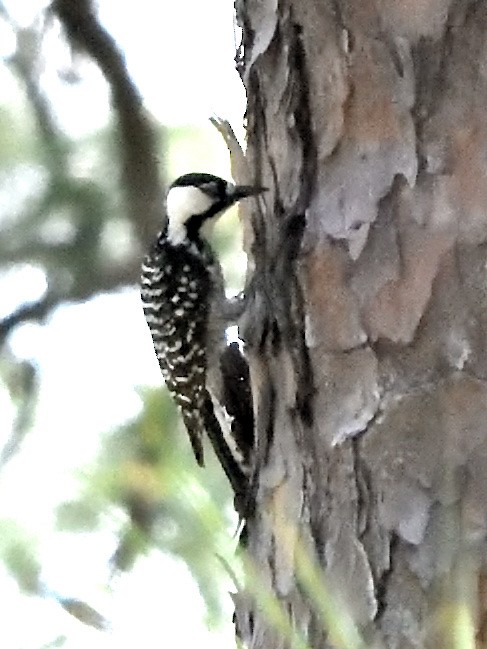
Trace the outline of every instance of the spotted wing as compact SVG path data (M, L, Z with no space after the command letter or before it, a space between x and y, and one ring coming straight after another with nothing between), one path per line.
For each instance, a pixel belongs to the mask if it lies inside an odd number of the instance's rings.
M150 329L155 350L166 384L173 398L180 408L184 423L188 431L197 463L203 466L204 460L202 439L205 428L205 414L209 397L205 384L206 366L206 337L211 283L209 274L201 260L182 247L176 258L173 253L170 260L162 245L159 250L146 259L142 271L141 292L145 316Z

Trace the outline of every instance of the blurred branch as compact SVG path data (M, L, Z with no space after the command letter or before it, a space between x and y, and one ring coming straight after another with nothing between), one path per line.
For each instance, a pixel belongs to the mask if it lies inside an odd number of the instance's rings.
M28 428L24 426L14 426L9 438L0 453L0 470L2 469L13 459L20 449L22 443L28 431Z
M52 12L59 18L67 33L71 43L75 48L85 52L96 62L110 86L114 107L117 112L121 137L122 175L131 221L138 226L138 234L145 250L145 243L149 242L162 221L162 198L161 183L158 173L157 144L156 137L144 110L141 98L127 71L123 55L112 37L98 22L92 0L54 0L51 6Z
M63 298L59 294L49 291L37 301L21 305L20 307L0 321L0 346L12 330L19 325L30 320L35 320L39 321L43 319L53 307L57 305Z
M37 390L37 379L36 367L28 361L21 361L23 362L13 364L9 370L6 382L12 397L12 402L18 402L17 412L10 435L0 452L0 470L15 456L20 449L22 443L29 429L36 400Z
M47 99L39 86L37 67L42 36L34 27L17 30L17 49L11 60L11 64L24 84L29 101L34 111L36 119L46 150L45 160L52 172L56 174L64 173L67 155L67 148L65 140L56 124Z
M88 299L96 292L112 291L132 284L139 273L139 259L132 259L127 263L111 265L101 272L99 267L79 277L68 292L50 289L39 300L21 305L19 308L0 320L0 347L8 335L15 327L28 321L42 321L51 310L59 304L66 301L82 301Z
M161 210L163 195L159 173L158 145L156 136L144 109L142 100L127 71L123 55L112 37L99 23L91 0L54 0L51 6L52 13L57 16L64 27L74 48L85 52L96 62L110 86L114 107L117 113L121 137L120 149L122 168L122 187L125 191L129 218L137 227L136 232L144 250L162 221L163 215ZM10 60L10 64L24 84L47 148L50 166L65 169L65 151L62 145L64 140L53 119L49 104L39 86L37 68L42 35L35 27L22 29L15 24L4 5L0 2L0 13L15 31L17 38L17 50Z
M123 175L122 184L128 205L127 216L132 224L136 243L123 259L108 254L103 235L115 202L96 182L71 174L72 145L56 123L49 103L40 85L41 55L44 24L38 20L35 26L23 29L16 25L0 1L0 14L14 30L17 39L16 50L7 62L15 75L21 80L42 136L45 163L50 174L47 187L34 209L24 211L21 218L3 228L3 243L0 249L1 265L27 261L39 263L46 272L49 288L47 294L35 303L23 305L0 322L0 345L13 328L28 320L42 320L49 311L60 302L84 300L101 291L108 291L136 283L139 273L141 251L161 223L161 188L156 161L156 136L144 112L141 98L127 72L123 56L113 39L98 22L91 1L54 0L51 13L59 18L67 33L72 46L85 52L97 63L109 83L119 123ZM39 224L58 212L65 212L76 230L70 241L49 241L39 236Z
M106 618L90 605L84 601L72 598L64 598L58 597L57 600L64 610L79 621L84 624L100 631L104 631L109 629L109 624Z
M41 89L38 82L40 53L42 37L42 32L35 27L22 28L16 24L8 12L3 3L0 3L0 14L13 30L16 36L16 46L15 53L5 61L11 68L24 85L28 99L33 109L35 117L47 151L45 159L50 169L54 172L58 172L64 169L66 161L66 154L65 147L61 145L61 134L56 125L47 99Z

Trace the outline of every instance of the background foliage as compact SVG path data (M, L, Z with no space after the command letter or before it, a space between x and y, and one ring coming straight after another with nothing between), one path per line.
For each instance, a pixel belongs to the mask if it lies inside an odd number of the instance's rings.
M205 599L208 621L215 625L221 620L223 566L233 555L232 515L227 484L211 455L205 473L197 469L174 408L163 387L139 305L137 285L141 257L150 237L161 225L162 191L167 178L199 167L227 175L226 152L216 133L199 128L163 127L147 114L114 40L100 23L90 2L56 2L28 28L17 26L4 5L0 3L1 24L15 37L13 51L3 57L3 74L13 90L0 104L0 284L3 298L0 307L0 570L3 594L11 600L14 589L31 620L41 616L45 623L26 638L5 626L3 646L72 646L79 627L69 627L69 617L101 631L111 625L104 609L123 581L123 574L132 572L142 559L160 551L185 561ZM45 75L53 74L68 88L85 87L85 102L90 102L88 77L98 68L104 73L113 106L106 126L78 134L61 126L62 102L46 90ZM236 286L242 271L236 260L235 215L224 221L215 241L225 255L229 281ZM70 63L60 68L46 45L53 32ZM140 598L148 597L154 583L167 577L155 561L152 577L141 589ZM63 615L46 615L46 601ZM80 571L86 573L82 588L76 585Z

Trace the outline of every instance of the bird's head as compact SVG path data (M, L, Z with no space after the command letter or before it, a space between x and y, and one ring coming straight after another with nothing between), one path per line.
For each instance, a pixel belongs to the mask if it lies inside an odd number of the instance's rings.
M187 239L193 240L204 234L204 227L214 223L225 210L243 198L259 194L266 189L258 186L238 186L213 175L205 173L190 173L177 178L171 185L168 192L166 202L168 221L168 237L173 244L181 243Z

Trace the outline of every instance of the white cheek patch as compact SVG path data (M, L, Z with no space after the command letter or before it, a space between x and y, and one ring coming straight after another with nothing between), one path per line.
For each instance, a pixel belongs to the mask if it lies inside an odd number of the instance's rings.
M169 192L167 198L167 210L169 219L174 221L183 222L193 215L201 214L207 211L214 201L211 197L197 188L192 186L185 187L173 187Z
M167 196L166 205L168 217L168 237L174 244L181 243L184 239L186 234L185 223L191 216L205 213L211 206L214 202L211 197L195 187L189 186L171 188Z

